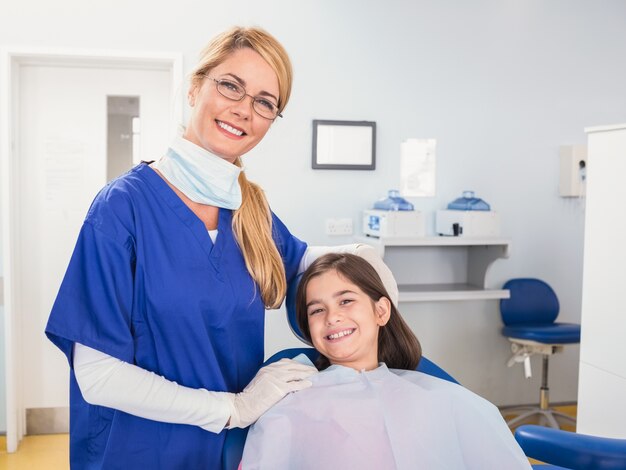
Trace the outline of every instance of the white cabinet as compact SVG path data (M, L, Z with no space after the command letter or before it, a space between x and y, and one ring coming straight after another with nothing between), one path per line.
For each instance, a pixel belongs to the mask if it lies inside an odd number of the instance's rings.
M623 400L626 395L626 343L624 339L626 328L626 311L624 304L626 254L624 204L626 197L626 124L588 129L588 161L585 216L580 361L579 375L577 432L626 439L626 407Z
M510 240L502 238L429 237L417 238L385 238L359 237L356 241L368 244L376 248L396 277L400 292L399 302L500 299L509 297L509 291L500 289L487 289L485 283L486 275L492 263L501 258L509 258Z

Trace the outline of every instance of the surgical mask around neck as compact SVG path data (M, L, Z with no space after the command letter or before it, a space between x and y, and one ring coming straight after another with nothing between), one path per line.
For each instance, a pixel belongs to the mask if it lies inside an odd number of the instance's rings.
M242 199L241 189L238 179L242 169L195 144L181 137L176 137L165 155L159 160L153 164L169 182L194 202L234 210L238 209L241 205Z

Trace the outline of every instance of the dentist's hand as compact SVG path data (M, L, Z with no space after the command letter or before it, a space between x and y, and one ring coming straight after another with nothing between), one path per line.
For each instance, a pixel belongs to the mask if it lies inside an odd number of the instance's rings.
M307 388L312 385L307 378L318 372L314 366L304 365L290 359L281 359L281 360L261 368L257 374L241 393L233 394L228 394L231 401L231 416L227 428L244 428L255 422L260 416L289 393Z

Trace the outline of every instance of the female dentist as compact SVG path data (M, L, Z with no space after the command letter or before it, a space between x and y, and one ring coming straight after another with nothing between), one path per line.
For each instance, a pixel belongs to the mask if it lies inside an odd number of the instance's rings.
M307 379L316 369L288 360L263 368L264 310L281 306L288 282L327 248L312 249L292 235L270 209L261 189L246 179L239 158L258 144L289 101L292 78L291 64L284 48L271 35L260 29L232 28L213 39L203 52L200 63L192 73L188 97L192 112L187 128L156 163L143 162L102 189L90 206L46 328L46 335L67 355L70 365L70 460L72 468L219 469L226 427L246 427L289 392L311 386ZM354 251L372 260L389 280L391 272L366 246L347 246L332 251Z

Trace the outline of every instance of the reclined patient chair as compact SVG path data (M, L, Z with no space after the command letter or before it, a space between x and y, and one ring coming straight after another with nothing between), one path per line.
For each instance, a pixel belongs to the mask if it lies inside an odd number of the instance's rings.
M626 469L626 440L608 439L586 436L564 431L529 425L518 427L515 437L527 456L563 467L548 465L532 465L535 470L593 469L602 470ZM222 459L222 470L237 470L241 461L243 450L248 429L236 429L227 430ZM295 309L295 296L299 280L299 276L289 287L286 301L287 315L291 329L298 338L306 343L297 325ZM271 363L285 357L292 358L302 353L307 355L314 362L319 353L311 347L286 349L278 352L268 359L265 364ZM455 379L427 358L423 356L417 370L436 377L458 383Z

